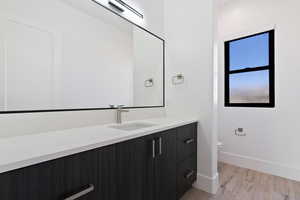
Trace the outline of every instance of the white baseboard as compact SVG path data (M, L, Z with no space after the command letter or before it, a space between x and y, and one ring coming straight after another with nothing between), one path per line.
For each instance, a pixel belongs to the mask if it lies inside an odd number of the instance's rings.
M209 177L198 173L197 176L197 180L194 184L193 186L196 188L201 190L212 194L216 194L217 191L219 186L219 177L218 173L213 177Z
M300 169L295 168L277 163L259 159L235 154L227 152L220 152L219 155L219 161L230 164L235 165L239 167L250 169L269 174L282 177L293 180L300 181Z

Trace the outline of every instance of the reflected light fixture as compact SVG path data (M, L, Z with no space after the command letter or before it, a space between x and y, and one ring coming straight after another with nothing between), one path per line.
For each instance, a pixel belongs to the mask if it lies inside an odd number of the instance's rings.
M125 10L111 1L109 1L108 4L113 7L113 8L118 10L119 12L123 13L124 11Z
M142 14L132 7L124 2L125 1L119 0L113 0L129 10L136 15L141 18L145 18L144 17ZM112 0L108 1L111 2L111 1Z
M96 3L103 5L107 5L111 6L114 10L118 11L118 12L123 14L127 12L127 11L133 14L141 19L145 18L144 17L143 14L142 14L139 12L134 8L126 3L122 0L107 0L109 1L101 0L91 0L94 1Z

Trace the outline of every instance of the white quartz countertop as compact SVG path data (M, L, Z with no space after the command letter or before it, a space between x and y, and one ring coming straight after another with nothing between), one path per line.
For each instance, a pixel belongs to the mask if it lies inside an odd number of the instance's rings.
M105 146L117 143L139 137L185 125L192 123L197 122L197 119L182 119L160 118L158 119L153 119L138 121L132 121L126 123L140 122L153 123L155 126L132 131L126 131L110 128L112 124L86 127L62 130L30 135L14 137L10 138L0 139L0 173L1 173L28 166L55 159L77 153Z

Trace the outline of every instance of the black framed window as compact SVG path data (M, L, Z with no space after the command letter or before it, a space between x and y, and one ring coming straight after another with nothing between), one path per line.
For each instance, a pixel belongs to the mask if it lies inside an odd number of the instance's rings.
M274 107L275 105L274 69L275 61L274 56L275 52L274 47L274 30L264 32L228 41L225 42L225 107Z

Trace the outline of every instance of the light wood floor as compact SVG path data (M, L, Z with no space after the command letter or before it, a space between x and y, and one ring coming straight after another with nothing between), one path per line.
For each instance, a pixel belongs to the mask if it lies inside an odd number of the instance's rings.
M262 173L255 171L234 166L222 163L219 164L220 182L220 188L216 195L211 195L199 190L193 189L188 192L181 200L300 200L300 182L298 182Z

